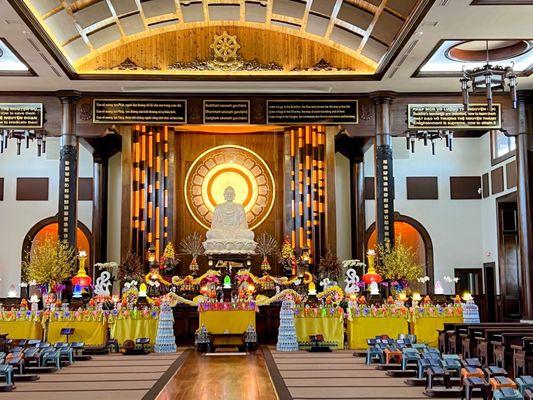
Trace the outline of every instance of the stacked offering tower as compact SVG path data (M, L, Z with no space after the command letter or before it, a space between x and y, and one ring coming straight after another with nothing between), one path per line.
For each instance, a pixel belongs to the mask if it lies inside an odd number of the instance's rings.
M277 351L298 351L298 345L295 325L294 320L294 308L295 304L293 300L289 298L282 302L282 306L280 312L280 324L278 334Z
M163 303L161 306L161 310L159 315L158 328L156 340L155 345L155 352L160 353L167 353L176 352L177 348L175 341L174 331L173 328L174 324L174 320L172 310L168 303Z

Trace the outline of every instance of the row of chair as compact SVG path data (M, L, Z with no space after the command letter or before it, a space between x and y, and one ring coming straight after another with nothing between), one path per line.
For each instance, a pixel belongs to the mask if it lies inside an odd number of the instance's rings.
M81 356L85 347L83 342L70 343L60 342L52 344L38 340L30 340L22 339L12 340L6 339L3 344L2 351L0 353L0 376L5 380L5 384L2 389L5 390L13 390L16 380L35 380L39 379L38 373L55 372L65 366L73 364L77 356Z
M367 366L374 361L379 362L381 367L386 369L396 367L401 368L401 372L416 371L416 380L425 380L426 394L434 397L451 394L434 392L434 384L441 380L446 390L452 389L452 377L457 380L455 384L460 386L462 399L472 399L475 392L480 392L484 399L510 400L527 399L533 399L533 378L529 376L520 376L514 381L508 377L508 372L499 366L489 366L484 368L477 357L464 359L457 354L443 354L437 349L415 342L410 338L404 337L397 339L392 339L387 336L378 336L367 341L368 345L366 360Z

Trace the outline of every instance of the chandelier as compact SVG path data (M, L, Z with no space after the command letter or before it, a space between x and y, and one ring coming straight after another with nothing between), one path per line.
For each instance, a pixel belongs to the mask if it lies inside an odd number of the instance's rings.
M430 143L432 150L432 155L435 155L435 141L438 140L445 139L445 143L447 148L452 152L453 131L447 130L423 130L419 131L406 131L406 139L407 149L414 153L415 149L415 145L416 141L423 141L425 147Z
M26 149L30 148L30 142L36 141L37 145L37 154L39 157L44 153L46 153L46 145L47 131L42 129L27 130L5 129L0 131L0 153L3 153L8 146L9 139L15 140L17 147L17 155L21 155L21 148L24 140Z
M486 95L488 110L491 111L493 102L493 91L499 91L504 92L507 84L509 87L513 105L513 109L517 107L517 76L513 69L514 62L511 66L505 67L495 65L491 65L489 61L489 48L487 39L486 44L486 63L484 66L468 70L463 69L463 78L460 79L464 108L467 112L469 103L470 89L473 94L485 93Z

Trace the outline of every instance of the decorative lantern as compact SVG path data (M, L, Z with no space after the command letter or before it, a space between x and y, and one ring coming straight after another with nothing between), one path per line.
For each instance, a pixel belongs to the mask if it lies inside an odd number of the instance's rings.
M231 289L232 287L231 277L228 275L227 274L224 278L223 284L223 288L226 289Z
M87 275L85 268L85 264L87 257L86 251L80 251L78 256L79 262L79 267L77 275L73 277L71 281L74 287L78 286L82 289L87 287L91 285L92 281L91 277Z
M303 278L305 273L308 269L310 262L310 251L309 247L305 246L301 249L301 253L298 265L297 266L297 274L299 278Z
M151 267L155 264L156 260L156 251L154 246L150 246L147 252L147 259L150 267Z
M364 274L362 278L366 285L370 285L373 283L378 284L382 282L382 277L376 271L374 266L375 262L375 254L376 256L375 250L371 249L367 251L368 266L368 270L366 274Z
M315 283L314 282L310 282L308 288L308 295L311 296L316 296L317 292Z

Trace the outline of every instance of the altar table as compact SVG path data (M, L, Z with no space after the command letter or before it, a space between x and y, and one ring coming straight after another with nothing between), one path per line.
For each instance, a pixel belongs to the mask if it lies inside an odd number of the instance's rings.
M69 342L83 342L86 347L96 347L105 346L107 341L107 324L105 319L101 321L50 321L48 324L47 337L47 341L51 343L62 342L66 342L66 337L60 334L62 328L74 328L74 333L69 336Z
M411 324L411 333L415 334L419 343L426 343L432 347L438 347L438 332L436 331L444 328L444 323L463 323L463 317L455 315L453 316L418 316Z
M323 335L325 342L334 342L338 344L334 349L344 349L344 331L343 320L337 315L333 316L294 316L295 324L298 342L309 342L309 336L319 334Z
M8 339L31 339L42 340L43 336L43 328L41 322L24 320L15 320L13 321L0 321L0 334L8 334Z
M252 310L214 310L212 311L203 311L199 313L199 326L204 325L210 333L217 334L229 333L234 334L244 333L251 324L255 330L256 323L256 312Z
M351 349L355 349L359 350L367 348L367 339L380 335L387 335L392 338L397 338L399 334L409 334L409 328L407 319L403 316L394 317L390 316L381 317L365 316L352 316L352 320L347 320L347 333L348 347Z
M214 344L215 345L241 345L243 340L237 340L234 335L237 334L243 334L251 324L255 330L256 324L256 312L252 310L213 310L209 311L201 311L199 314L199 327L205 326L208 331L212 334L218 335ZM221 334L232 334L225 339Z
M148 337L152 346L154 345L157 336L158 320L157 318L139 318L129 317L127 318L122 318L114 320L110 325L110 334L111 338L116 339L120 346L127 340L134 340L141 337Z

